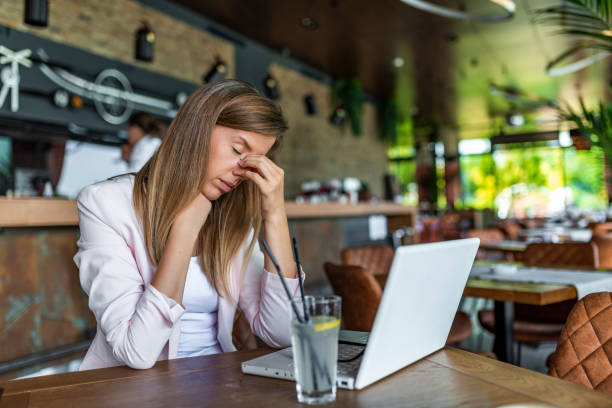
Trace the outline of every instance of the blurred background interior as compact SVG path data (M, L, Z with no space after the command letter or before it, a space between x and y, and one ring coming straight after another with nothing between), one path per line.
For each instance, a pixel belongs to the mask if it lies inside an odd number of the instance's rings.
M474 236L481 238L479 261L555 267L612 268L611 202L612 190L609 155L612 144L611 66L612 60L611 2L582 0L563 5L558 1L512 1L444 0L425 2L390 0L309 0L275 1L115 0L84 2L76 0L2 0L0 12L0 380L75 370L95 333L95 320L89 311L73 260L79 228L74 199L83 186L127 171L120 146L127 144L127 119L136 112L147 112L167 126L186 97L199 85L226 77L246 80L280 104L290 125L283 146L273 158L286 172L286 204L291 229L300 244L308 291L315 293L343 292L341 273L350 273L351 284L374 285L374 295L382 290L396 246ZM496 327L492 311L498 298L466 293L448 342L479 353L493 351ZM500 358L544 373L568 311L563 312L545 331L523 326L518 305L511 347L515 355ZM583 243L593 255L581 265L564 260L542 264L542 252L527 249L534 243ZM380 296L372 297L367 321L344 320L345 327L368 330ZM347 271L340 264L363 267Z

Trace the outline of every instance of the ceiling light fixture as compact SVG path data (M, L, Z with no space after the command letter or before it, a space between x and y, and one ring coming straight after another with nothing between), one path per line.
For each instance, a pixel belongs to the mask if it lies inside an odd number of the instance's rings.
M457 10L445 7L423 0L400 0L403 2L420 10L448 18L463 20L482 22L500 22L512 19L514 15L516 8L514 1L510 0L488 0L492 3L502 8L504 10L498 14L474 14L464 11Z
M273 100L279 99L280 95L279 94L278 83L276 79L270 74L268 74L264 80L264 88L263 88L265 96Z
M26 24L42 27L46 27L48 24L48 0L26 0L24 10L24 20Z
M393 59L393 63L394 67L399 68L403 67L404 65L404 59L400 57L397 57Z
M136 33L135 54L135 59L142 61L151 62L153 58L155 39L155 35L146 21L143 21L141 28L138 29Z
M227 65L224 61L218 58L214 64L208 72L204 75L203 79L204 83L212 82L224 78L227 72Z
M612 55L609 51L602 51L574 62L566 65L558 66L562 62L577 52L588 49L588 47L594 40L587 40L589 41L584 41L564 52L553 60L548 63L546 67L546 73L552 77L566 75L583 69L595 63Z
M319 26L318 22L314 19L310 17L306 16L301 19L301 25L302 27L312 31L316 30Z
M313 94L309 94L304 97L304 102L306 109L307 114L311 116L316 115L318 110L314 95Z

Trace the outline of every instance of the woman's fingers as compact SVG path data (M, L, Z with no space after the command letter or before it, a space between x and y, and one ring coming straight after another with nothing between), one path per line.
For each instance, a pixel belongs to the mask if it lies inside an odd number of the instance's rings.
M257 172L245 169L238 169L240 170L236 170L237 175L240 175L255 182L259 189L263 191L267 191L268 189L267 188L268 182L258 173Z
M280 172L282 172L270 159L265 156L249 155L243 159L238 163L243 167L250 167L258 170L264 178L271 180L278 177Z

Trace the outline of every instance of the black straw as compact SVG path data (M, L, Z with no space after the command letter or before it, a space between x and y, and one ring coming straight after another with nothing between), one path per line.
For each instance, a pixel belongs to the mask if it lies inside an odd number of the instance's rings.
M304 319L307 323L309 321L309 317L306 308L304 291L301 270L301 266L298 249L297 242L295 237L292 238L294 258L296 265L299 283L300 292L303 306Z
M263 246L275 267L281 280L282 284L291 304L293 310L300 324L305 322L300 317L299 313L287 286L282 272L265 239L262 239ZM313 363L316 369L326 377L327 381L331 384L331 380L326 367L322 367L318 359L312 344L308 338L301 338L302 341L307 343L310 353L313 358ZM315 389L318 389L317 382L317 378L313 369L313 384ZM298 276L300 276L299 265L299 258L295 256L298 263ZM296 245L293 249L297 249ZM296 256L297 252L294 253Z
M297 319L301 323L305 323L300 317L299 313L286 283L282 272L267 243L265 239L263 239L262 242L265 250L270 258L276 269L281 280L282 285L287 295L289 300Z

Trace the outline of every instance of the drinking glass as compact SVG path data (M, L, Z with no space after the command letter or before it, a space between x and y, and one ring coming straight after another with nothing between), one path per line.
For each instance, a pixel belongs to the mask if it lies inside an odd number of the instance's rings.
M305 296L304 303L299 296L293 298L293 305L289 305L291 316L291 332L294 368L296 383L297 398L300 403L319 404L335 401L336 397L336 384L338 341L340 327L341 307L341 298L337 296Z

